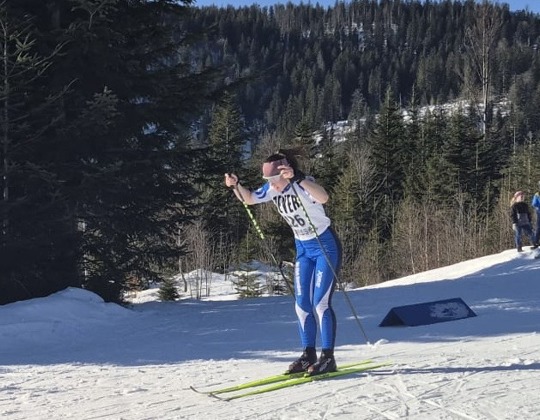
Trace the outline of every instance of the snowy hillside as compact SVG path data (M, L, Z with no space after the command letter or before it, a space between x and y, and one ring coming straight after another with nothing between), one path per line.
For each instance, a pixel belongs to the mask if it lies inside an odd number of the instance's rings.
M172 303L161 303L146 294L130 309L105 303L95 295L79 289L69 289L48 297L0 306L0 417L9 419L385 419L540 419L540 260L533 259L531 251L519 256L512 250L374 286L347 292L370 341L367 345L342 292L335 293L335 306L338 318L336 357L338 364L368 359L393 362L391 366L361 374L306 384L266 394L225 402L189 390L191 384L207 390L282 372L300 352L292 297L268 297L239 301L232 293L233 289L217 274L213 275L214 297L200 301L188 299ZM392 307L460 297L476 313L476 317L416 327L378 327Z

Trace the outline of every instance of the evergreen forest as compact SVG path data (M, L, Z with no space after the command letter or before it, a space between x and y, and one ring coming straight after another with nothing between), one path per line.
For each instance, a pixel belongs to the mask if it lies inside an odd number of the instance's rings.
M291 278L287 271L295 255L292 235L271 204L245 208L224 185L223 173L236 173L245 187L261 186L260 166L265 157L282 148L296 148L302 169L326 188L331 198L325 207L343 244L344 256L339 287L359 287L514 248L509 209L513 192L523 190L529 203L540 182L540 16L526 11L511 12L505 3L483 1L353 0L325 8L315 4L237 7L197 7L193 0L0 0L0 153L2 198L0 202L0 304L43 296L71 286L94 291L107 301L121 302L127 291L143 289L156 281L167 287L162 293L177 298L170 276L198 269L202 272L223 271L254 259L268 263L283 271L270 286L270 293L288 293L279 278ZM194 285L185 280L185 291L198 298L209 292L210 280L202 278Z

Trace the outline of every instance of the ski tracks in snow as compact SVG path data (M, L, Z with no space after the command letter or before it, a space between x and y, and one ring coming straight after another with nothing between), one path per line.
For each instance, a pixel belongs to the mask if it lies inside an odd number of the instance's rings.
M49 419L127 419L131 420L170 419L300 420L313 419L395 420L400 419L429 420L508 420L540 418L540 362L538 350L540 343L538 335L528 334L502 340L492 339L449 342L442 346L438 344L399 343L397 348L390 343L378 349L377 359L394 361L394 365L369 372L309 383L269 393L228 402L220 401L190 391L189 385L210 389L266 376L282 369L290 355L284 353L270 362L264 359L198 360L181 363L159 364L143 361L136 366L121 366L109 364L76 364L0 366L0 417L10 420L26 420L30 418ZM370 355L349 352L349 357L356 360ZM499 348L497 352L490 351L495 346Z

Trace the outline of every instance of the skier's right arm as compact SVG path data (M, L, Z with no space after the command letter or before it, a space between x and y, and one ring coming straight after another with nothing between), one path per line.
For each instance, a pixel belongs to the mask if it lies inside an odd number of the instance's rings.
M254 200L253 200L251 191L240 184L239 181L238 176L232 173L225 173L225 185L228 187L232 187L235 194L239 200L244 202L249 205L255 204Z

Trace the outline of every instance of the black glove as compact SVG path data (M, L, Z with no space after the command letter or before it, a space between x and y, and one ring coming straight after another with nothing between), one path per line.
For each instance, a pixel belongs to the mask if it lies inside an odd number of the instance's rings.
M292 182L300 183L302 181L306 178L305 174L300 170L298 169L294 171L294 176L289 180Z

